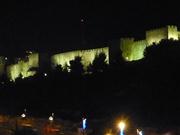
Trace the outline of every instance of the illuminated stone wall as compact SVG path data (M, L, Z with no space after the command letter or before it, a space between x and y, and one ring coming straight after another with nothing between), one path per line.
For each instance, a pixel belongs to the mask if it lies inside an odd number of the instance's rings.
M30 69L34 67L39 67L39 54L37 53L32 53L34 54L30 54L28 57L28 60L20 60L15 64L9 65L7 68L7 75L10 80L15 81L15 79L21 76L23 78L21 79L32 76L36 74L36 71L31 71Z
M179 33L177 27L178 26L167 26L168 28L168 39L178 40L179 38Z
M146 39L148 43L148 46L152 45L153 43L157 44L163 39L169 39L178 40L179 38L179 32L177 28L177 26L173 26L173 25L171 26L170 25L166 26L167 27L152 30L146 31Z
M146 38L148 45L149 46L153 44L153 43L157 44L163 39L168 39L168 31L166 27L162 28L152 30L146 31Z
M106 60L109 65L109 49L108 47L104 47L104 48L91 49L87 50L80 50L67 52L54 55L51 58L51 62L54 68L55 67L58 65L61 65L64 69L67 64L69 66L70 65L70 61L75 59L76 56L80 56L82 59L82 64L83 64L85 71L86 69L90 63L92 63L96 55L101 54L99 53L104 53L106 56Z
M134 38L122 38L119 46L119 39L114 50L110 52L112 56L113 52L117 52L122 51L122 57L127 61L132 61L142 59L144 56L144 52L146 48L154 43L157 44L162 40L164 39L168 39L179 40L180 38L180 33L177 28L177 26L172 26L168 25L168 26L156 29L151 29L153 30L146 31L146 39L144 40L137 41L136 42ZM45 60L46 60L50 58L52 66L55 67L60 64L64 69L66 66L70 66L70 61L75 59L76 56L80 56L82 59L82 64L84 65L84 69L86 70L89 64L93 62L94 58L99 54L103 52L106 56L106 60L109 65L109 47L105 47L103 48L92 49L84 50L78 50L72 51L56 54L51 57L45 58ZM15 81L15 79L21 76L23 78L27 77L32 76L37 72L29 70L34 67L36 68L39 67L39 57L38 53L36 53L28 52L30 53L27 60L22 59L20 60L15 64L9 65L6 70L7 71L7 75L9 79ZM4 61L4 57L0 57L0 75L4 74L6 61ZM41 67L45 67L47 66L43 66ZM50 65L49 62L48 65Z
M122 38L121 41L120 48L122 52L122 57L127 61L133 61L141 59L144 57L144 52L147 46L147 42L146 40L134 41L134 38Z

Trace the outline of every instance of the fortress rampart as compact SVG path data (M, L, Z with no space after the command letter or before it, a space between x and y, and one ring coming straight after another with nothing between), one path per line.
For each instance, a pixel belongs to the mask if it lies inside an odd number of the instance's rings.
M153 43L158 44L161 40L166 39L179 40L179 32L177 28L177 26L169 25L168 26L161 28L150 30L146 31L146 39L148 43L148 46L152 45Z
M63 69L64 68L69 66L70 65L70 61L74 59L76 56L80 56L82 59L82 63L84 67L85 71L87 69L88 65L92 63L95 57L101 53L104 53L106 56L106 60L108 64L110 63L109 58L110 54L111 56L113 52L122 52L122 57L127 61L132 61L139 60L143 58L146 47L150 46L154 44L158 44L161 40L165 39L174 40L179 40L180 36L180 32L178 30L177 26L173 26L169 25L168 26L160 28L149 30L145 32L145 39L141 40L135 40L135 38L121 38L119 42L115 45L113 44L110 46L115 48L114 49L118 51L110 51L110 47L96 48L97 49L78 50L72 51L55 54L50 57L49 58L51 62L49 65L51 64L51 67L54 68L59 65L61 65ZM16 78L21 77L22 79L28 77L32 76L36 74L36 71L31 69L34 68L39 68L39 66L42 60L39 57L40 53L32 53L27 56L27 59L20 59L14 64L7 65L6 61L8 60L3 56L0 57L0 75L6 73L9 79L13 81L15 81Z
M32 53L34 54L30 54L28 57L28 60L20 59L16 64L8 65L7 68L7 75L10 80L15 81L16 78L21 77L22 79L27 77L32 76L36 74L36 71L31 71L31 68L38 68L39 66L39 54L37 53Z
M156 45L161 42L161 41L165 39L174 40L179 40L180 31L179 33L177 26L169 25L168 26L160 28L150 30L146 31L146 39L137 41L136 42L134 38L121 38L120 49L121 49L123 58L127 61L132 61L142 59L144 56L144 52L146 48L146 47L150 46L154 44Z
M123 58L127 61L130 61L142 59L144 56L144 51L147 46L147 42L148 41L144 40L135 41L134 38L122 38L121 41L120 46L120 50L121 48Z
M52 66L54 67L58 65L61 65L64 69L66 65L68 66L70 65L70 61L74 59L76 56L80 56L82 59L82 63L84 67L85 71L89 65L90 64L92 63L95 57L101 53L104 53L106 56L106 60L108 64L109 62L109 47L106 47L102 48L93 49L85 50L79 50L67 52L54 55L51 58Z

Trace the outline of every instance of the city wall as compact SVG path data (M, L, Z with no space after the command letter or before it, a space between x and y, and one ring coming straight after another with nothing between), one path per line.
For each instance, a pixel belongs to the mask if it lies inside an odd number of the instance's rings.
M137 41L136 42L134 38L122 38L120 42L120 48L122 52L122 57L127 61L132 61L142 59L144 56L144 54L146 47L151 46L151 45L160 43L163 39L175 40L179 40L180 34L180 33L177 28L177 26L173 26L169 25L168 26L156 29L154 29L146 31L146 39Z
M84 67L85 70L89 65L90 64L92 63L95 57L101 53L104 53L106 56L106 60L108 64L109 62L109 47L105 47L103 48L92 49L86 50L81 50L73 51L62 53L56 54L51 57L51 62L53 67L57 67L55 66L60 65L64 68L67 66L70 66L70 61L76 59L74 58L78 56L82 58L82 61L81 61Z
M168 39L177 40L179 40L179 32L177 26L171 26L169 25L167 26L168 30Z
M168 26L161 28L151 30L147 31L146 32L146 39L148 43L148 46L152 45L153 43L157 44L162 40L164 39L179 40L179 34L180 34L178 30L177 26L169 25Z
M175 40L179 40L180 36L180 32L178 30L177 26L172 26L168 25L168 26L156 29L154 29L146 31L146 39L137 41L133 38L122 38L120 41L120 46L119 43L113 46L114 47L115 47L117 51L121 51L122 53L122 57L127 61L133 61L142 59L144 56L144 52L146 48L147 47L153 45L154 43L157 44L162 40L165 39ZM85 71L91 62L92 63L95 57L101 53L104 53L106 56L106 60L109 65L109 53L111 53L116 52L116 51L110 52L109 51L109 47L105 47L101 48L84 50L78 50L72 51L56 54L50 57L49 57L53 68L59 65L60 65L64 68L70 66L70 61L75 59L76 56L80 56L82 59L81 63L83 64ZM39 58L39 54L37 53L33 53L28 55L28 60L23 59L19 59L15 64L8 65L6 68L6 61L4 57L0 57L0 75L2 75L6 70L7 74L7 75L10 80L15 81L15 79L19 77L23 78L27 77L32 76L37 72L30 69L34 68L38 68L42 60Z
M154 44L152 43L158 44L161 40L166 39L168 39L168 31L166 27L162 27L164 28L155 29L147 31L146 32L146 38L148 45L149 46Z
M21 59L15 64L14 64L7 66L7 75L10 80L15 81L16 78L21 77L23 78L21 79L35 75L36 71L32 71L31 68L39 67L39 54L37 53L33 53L35 54L31 54L28 56L28 60L27 61L23 59Z
M134 38L123 38L122 37L121 42L120 48L122 52L122 57L127 61L133 61L141 59L144 57L144 52L147 46L148 45L146 40L144 40L134 41Z

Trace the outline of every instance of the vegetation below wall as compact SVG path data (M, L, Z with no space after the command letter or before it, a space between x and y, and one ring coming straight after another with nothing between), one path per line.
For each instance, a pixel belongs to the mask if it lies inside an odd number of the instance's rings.
M44 76L44 73L40 73L33 77L22 80L18 79L15 83L6 81L4 77L2 82L1 80L0 91L0 101L1 111L14 113L17 113L26 108L34 115L40 114L43 115L47 115L54 111L58 115L65 118L79 118L83 115L88 115L88 117L95 118L112 117L120 113L124 113L129 114L132 118L137 119L139 123L142 122L147 125L154 125L156 123L162 126L170 124L180 125L179 119L180 107L179 93L180 85L179 81L180 59L180 41L168 41L164 40L158 45L147 48L144 59L134 62L125 62L119 55L116 62L108 66L104 63L104 59L103 55L95 60L89 69L92 74L84 74L80 62L80 58L75 58L77 59L71 62L71 73L63 71L61 67L57 67L56 70L47 72L47 76Z

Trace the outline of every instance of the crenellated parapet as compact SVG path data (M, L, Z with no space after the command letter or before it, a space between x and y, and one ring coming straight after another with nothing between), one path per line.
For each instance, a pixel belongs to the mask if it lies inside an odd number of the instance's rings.
M177 40L179 39L179 32L177 26L171 25L169 25L167 26L168 30L168 39Z

